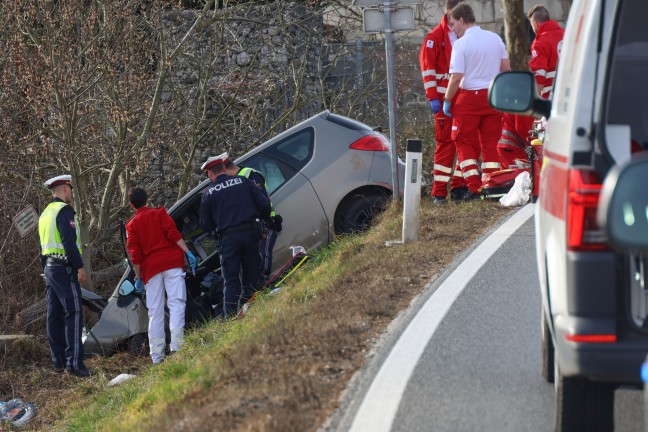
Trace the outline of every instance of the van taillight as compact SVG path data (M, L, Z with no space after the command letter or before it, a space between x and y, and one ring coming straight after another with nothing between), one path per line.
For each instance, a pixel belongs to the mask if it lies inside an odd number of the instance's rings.
M386 137L380 134L369 134L359 139L352 143L349 147L352 149L366 151L374 151L389 152L390 144Z
M594 171L590 169L570 169L569 174L569 184L567 210L567 249L573 251L597 251L606 249L604 232L597 226L596 217L602 185L601 177Z

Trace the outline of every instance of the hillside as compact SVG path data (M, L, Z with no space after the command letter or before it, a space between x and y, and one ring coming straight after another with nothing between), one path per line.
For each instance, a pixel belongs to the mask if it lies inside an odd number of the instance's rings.
M91 359L86 363L98 373L93 379L86 381L55 373L50 369L45 339L23 344L0 357L0 365L5 372L0 379L0 401L17 396L39 405L40 411L30 424L32 430L228 430L299 431L318 429L337 406L339 397L347 382L363 363L373 344L389 323L438 274L459 254L510 211L497 203L483 202L433 207L426 199L421 208L420 241L387 249L383 242L400 238L402 211L399 205L389 208L378 225L365 234L340 239L334 246L318 253L290 284L274 295L266 295L256 302L243 319L212 323L190 333L185 349L158 367L151 366L148 358L134 358L125 353ZM133 373L139 377L117 387L107 388L106 383L120 373Z

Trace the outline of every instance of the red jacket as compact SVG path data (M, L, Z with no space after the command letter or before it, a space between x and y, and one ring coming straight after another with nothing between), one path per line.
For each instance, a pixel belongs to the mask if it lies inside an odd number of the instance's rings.
M136 210L135 216L126 224L127 238L127 247L132 263L140 266L142 281L146 284L150 278L163 271L184 266L184 255L177 243L182 237L175 224L164 208L153 208L145 206Z
M540 95L543 99L549 99L556 72L557 65L562 45L564 31L555 20L550 20L538 25L536 36L532 44L531 49L532 58L529 63L530 69L535 75L536 81Z
M420 66L426 95L428 100L438 99L443 100L447 88L449 77L449 66L452 47L450 37L451 29L448 27L447 18L444 16L439 24L432 31L427 34L420 49Z

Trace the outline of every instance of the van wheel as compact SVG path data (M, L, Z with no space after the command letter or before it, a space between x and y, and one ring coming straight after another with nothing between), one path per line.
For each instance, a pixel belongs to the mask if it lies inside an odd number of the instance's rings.
M128 352L132 355L138 357L142 357L148 355L149 352L148 339L147 335L143 333L139 333L134 335L129 339L128 344Z
M614 396L615 384L594 382L581 377L563 377L558 367L558 375L556 379L556 402L555 431L560 432L587 431L610 431L614 429Z
M370 192L356 195L349 201L345 204L344 208L339 211L335 222L336 234L348 234L362 231L369 227L375 216L384 210L389 200L385 194L378 192Z
M541 372L544 380L549 383L553 383L555 378L554 373L555 351L548 324L544 311L541 311L541 334L542 356L542 368Z

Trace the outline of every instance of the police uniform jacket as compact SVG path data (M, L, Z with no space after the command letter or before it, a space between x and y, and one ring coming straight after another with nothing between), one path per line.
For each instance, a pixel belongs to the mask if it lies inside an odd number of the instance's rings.
M65 205L58 213L56 219L56 224L66 253L68 264L76 270L84 267L83 262L77 245L76 232L75 212L70 205ZM47 256L41 255L41 262L43 269L45 266ZM54 198L52 202L65 202L59 198Z
M259 189L253 181L241 176L231 176L222 173L207 188L203 193L200 214L200 227L207 232L216 232L221 234L231 228L237 227L247 223L252 223L256 218L268 219L270 215L270 203L266 194Z

